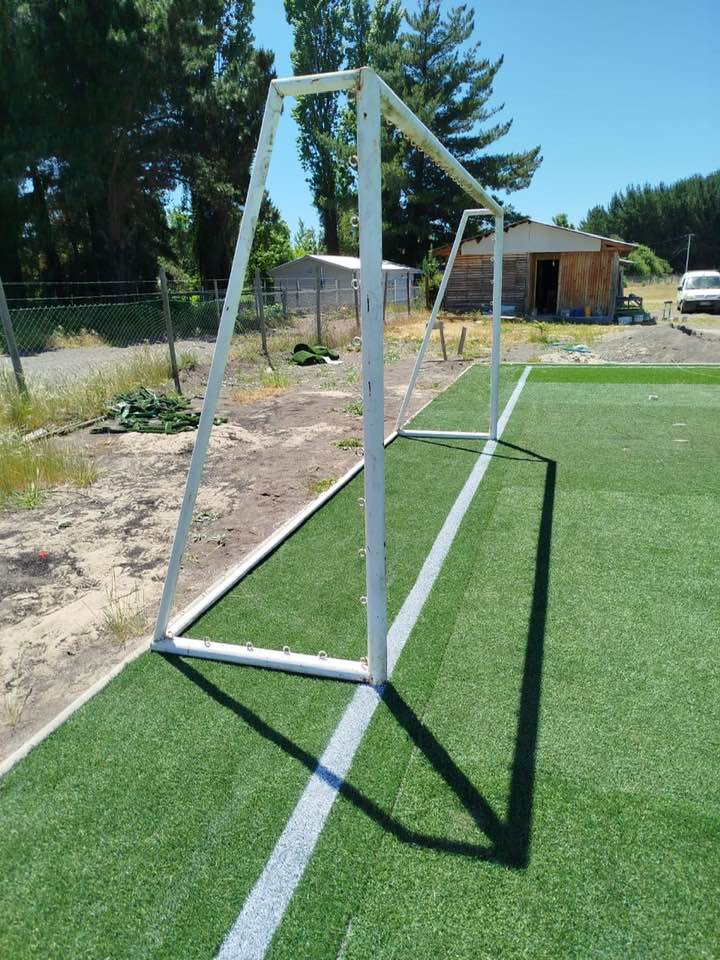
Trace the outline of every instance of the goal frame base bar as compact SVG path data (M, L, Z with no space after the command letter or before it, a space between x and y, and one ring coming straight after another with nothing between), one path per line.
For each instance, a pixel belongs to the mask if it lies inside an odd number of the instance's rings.
M486 440L491 439L491 433L485 432L451 431L433 430L411 429L402 429L397 432L400 437L415 438L463 439L468 440Z
M366 662L328 656L321 653L314 655L254 646L250 644L242 645L183 637L168 637L153 641L150 649L159 653L206 659L287 672L312 675L346 681L370 683L372 679Z

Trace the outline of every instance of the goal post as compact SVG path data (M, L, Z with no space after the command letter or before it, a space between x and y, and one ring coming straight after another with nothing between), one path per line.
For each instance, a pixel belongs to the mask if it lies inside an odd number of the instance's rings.
M464 210L462 214L433 305L430 316L401 405L397 420L397 432L404 437L458 439L497 439L499 400L499 381L501 346L501 323L504 222L502 209L498 213L486 207ZM489 432L412 429L404 429L408 408L430 341L455 263L463 241L468 220L494 214L493 278L492 293L492 332L490 368L491 374L489 420Z
M151 646L154 651L382 685L387 680L387 612L385 550L384 397L381 168L381 115L394 125L502 224L502 208L369 66L353 70L272 80L270 85L198 427ZM277 637L277 648L195 639L184 633L201 614L239 582L300 525L290 522L223 580L219 589L214 589L192 606L192 619L185 616L172 623L170 617L227 362L249 258L284 98L308 96L337 91L355 92L356 104L362 342L365 545L367 628L367 655L358 661L328 656L322 651L315 655L290 651L286 638ZM497 286L494 295L499 333L500 299ZM320 506L320 501L300 515L305 517ZM493 368L499 370L499 345ZM340 481L328 496L339 490L345 481Z

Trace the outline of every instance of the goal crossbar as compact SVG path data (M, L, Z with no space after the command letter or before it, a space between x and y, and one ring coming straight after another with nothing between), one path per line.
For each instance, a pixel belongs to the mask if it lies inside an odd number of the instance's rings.
M502 208L370 67L353 70L272 80L269 88L205 394L153 636L151 648L162 653L217 660L380 685L387 679L387 619L385 554L384 415L382 237L380 127L382 114L490 213L502 222ZM186 618L175 634L168 626L222 384L284 97L308 96L337 91L354 92L356 100L358 195L362 303L363 449L366 588L367 629L367 657L356 660L294 652L287 645L278 650L185 637L185 630L223 594L213 591L192 606L193 620ZM251 555L254 567L275 548L272 537L267 546ZM226 578L227 590L241 579L242 574Z
M400 436L412 438L427 438L476 440L497 439L499 400L499 387L501 324L501 304L504 230L502 209L498 212L486 207L478 209L467 209L463 211L424 334L397 418L397 430ZM494 215L495 222L494 229L492 308L493 317L492 328L490 402L489 431L456 431L409 429L404 428L408 408L430 341L455 263L462 244L467 224L470 219L489 215Z

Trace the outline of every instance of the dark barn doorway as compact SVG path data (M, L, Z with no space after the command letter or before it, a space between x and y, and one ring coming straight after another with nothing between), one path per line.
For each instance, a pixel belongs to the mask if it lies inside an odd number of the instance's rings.
M559 279L559 258L553 259L539 259L537 263L535 293L535 306L539 314L556 314L558 305Z

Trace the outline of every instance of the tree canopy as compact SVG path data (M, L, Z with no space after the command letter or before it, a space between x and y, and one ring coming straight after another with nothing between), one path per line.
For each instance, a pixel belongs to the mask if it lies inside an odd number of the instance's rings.
M607 206L594 206L581 223L581 229L607 236L618 236L625 240L641 243L669 262L675 273L684 271L688 234L693 233L690 262L690 269L714 268L720 265L720 170L705 176L695 175L670 184L632 186L613 195Z
M489 60L482 55L480 43L471 41L475 31L475 12L464 3L443 13L440 0L420 0L416 13L404 13L398 0L335 0L328 4L313 0L285 0L289 18L295 29L294 67L308 73L314 63L328 70L372 65L461 162L491 191L511 192L528 186L541 161L539 146L524 152L497 153L490 149L511 127L512 119L498 119L505 105L492 105L493 83L503 59ZM384 255L394 259L418 264L429 246L447 241L452 235L467 197L433 162L394 131L383 128ZM313 111L307 106L295 113L301 128L301 150L329 252L351 252L356 239L345 225L349 209L355 213L355 183L346 161L354 150L354 121L350 108L342 108L343 96L330 94L314 100L322 104Z
M253 0L37 0L0 0L0 275L7 281L50 281L150 279L162 263L171 277L189 282L228 276L268 84L274 73L274 53L256 46L252 31ZM504 105L493 105L493 83L503 59L486 59L474 38L474 10L465 3L443 11L440 0L419 0L415 13L405 13L401 0L284 0L294 39L291 62L297 74L372 65L478 178L494 191L510 192L528 185L541 159L538 148L518 153L499 153L493 145L510 129L511 119L498 119ZM354 103L342 94L301 99L293 108L300 128L299 151L320 219L319 237L302 227L293 246L287 225L268 196L264 201L251 262L264 273L298 249L356 252L356 175L349 161L356 151ZM386 124L382 130L385 256L418 264L429 247L450 238L466 198L427 158Z
M37 0L33 3L0 0L0 218L5 226L0 244L0 273L5 279L82 280L154 277L159 257L172 260L176 246L173 230L185 234L182 271L188 272L188 240L198 272L207 277L227 276L268 83L273 75L273 53L255 48L251 31L253 0L171 0L157 5L138 0ZM165 215L168 194L182 188L189 220Z

